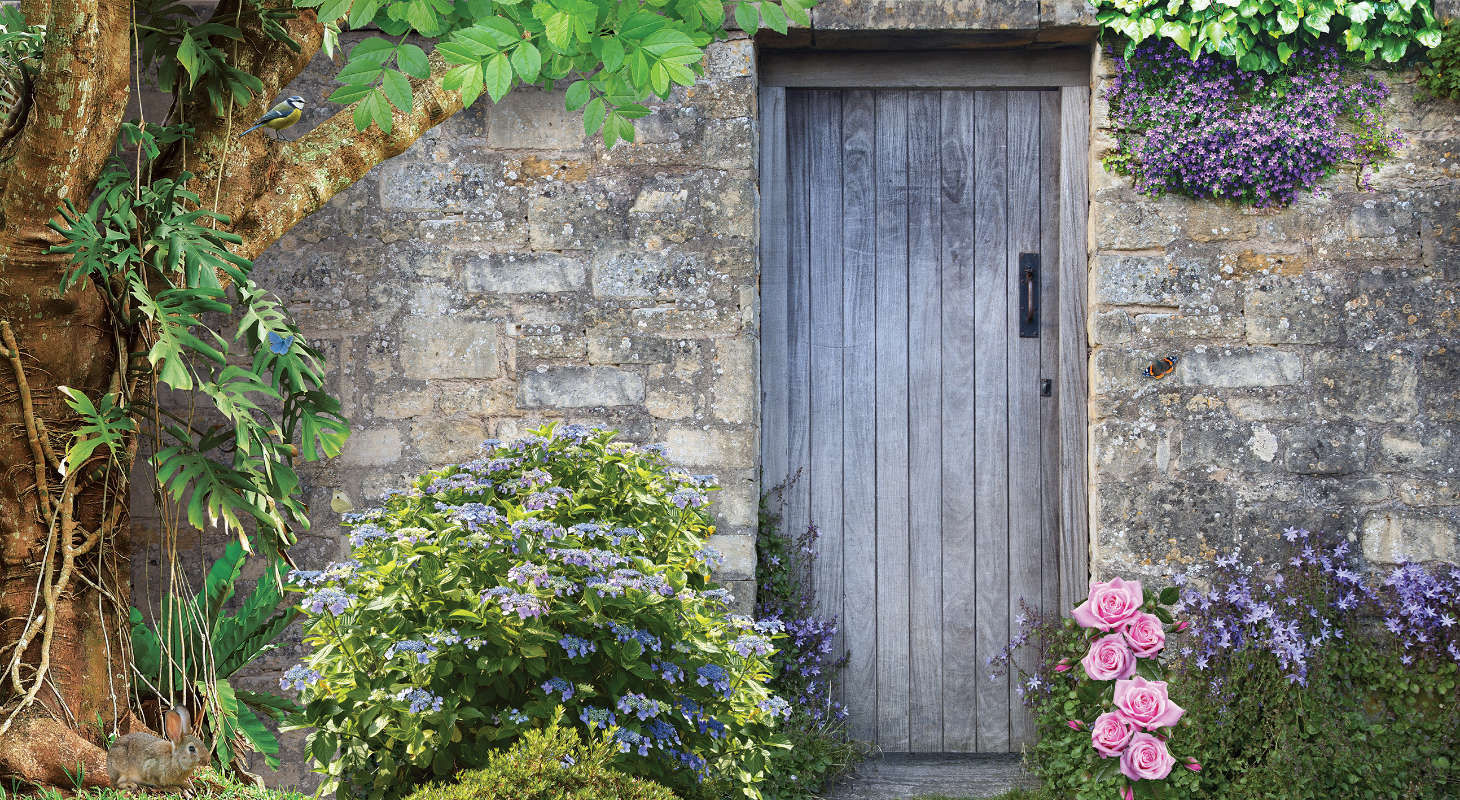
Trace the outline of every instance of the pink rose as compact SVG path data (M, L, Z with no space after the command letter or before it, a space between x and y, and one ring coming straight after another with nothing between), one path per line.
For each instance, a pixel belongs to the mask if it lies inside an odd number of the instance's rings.
M1091 581L1088 599L1072 611L1073 619L1082 627L1110 631L1135 616L1143 602L1142 586L1139 581L1125 581L1117 577L1105 583Z
M1169 752L1164 741L1148 733L1136 733L1122 753L1120 763L1121 772L1132 781L1147 780L1160 780L1167 777L1176 762Z
M1164 647L1166 636L1163 625L1159 619L1152 614L1141 612L1125 623L1121 630L1126 640L1136 655L1142 658L1151 658L1157 655Z
M1095 640L1086 656L1081 661L1087 675L1093 680L1107 680L1128 678L1135 672L1137 664L1136 656L1122 635L1112 633Z
M1139 675L1127 680L1116 680L1113 699L1116 706L1132 723L1145 730L1174 726L1184 714L1184 710L1169 699L1167 685L1165 681L1148 681Z
M1093 748L1104 758L1119 756L1129 743L1136 731L1134 726L1118 712L1112 711L1100 715L1091 727Z

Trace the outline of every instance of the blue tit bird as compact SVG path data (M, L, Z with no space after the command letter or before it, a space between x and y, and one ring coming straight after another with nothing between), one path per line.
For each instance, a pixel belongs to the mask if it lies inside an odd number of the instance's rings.
M239 138L261 127L267 127L277 131L288 128L300 120L305 102L303 97L295 95L276 105L258 119L252 127L239 134Z

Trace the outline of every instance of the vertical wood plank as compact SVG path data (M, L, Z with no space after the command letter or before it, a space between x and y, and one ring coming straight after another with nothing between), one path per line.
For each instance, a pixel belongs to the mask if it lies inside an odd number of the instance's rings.
M1041 377L1051 381L1052 396L1040 400L1042 522L1041 595L1039 607L1043 613L1059 612L1059 567L1058 550L1060 515L1060 488L1058 402L1062 392L1059 375L1060 310L1059 277L1060 271L1059 244L1060 96L1058 91L1041 92L1041 153L1042 285L1042 296L1045 300L1041 312Z
M843 321L842 351L843 441L843 568L845 637L848 656L843 682L849 699L849 732L854 739L869 740L876 736L878 681L876 651L878 637L876 559L876 366L875 362L876 324L875 276L877 266L875 156L876 112L874 91L857 89L842 94L842 267Z
M1061 472L1060 603L1066 609L1087 593L1089 574L1089 522L1087 445L1088 429L1087 383L1088 355L1085 315L1088 277L1086 227L1088 213L1089 125L1089 90L1086 86L1061 88L1060 135L1060 334L1060 452Z
M833 90L812 90L809 99L808 175L810 235L811 346L810 365L811 452L810 499L812 521L821 530L814 573L816 597L822 614L845 620L843 601L843 498L842 494L843 416L843 352L841 140L841 93ZM845 653L845 625L834 642L837 656ZM842 684L837 695L845 697Z
M943 752L942 647L941 435L939 422L941 414L941 284L939 260L939 160L940 98L937 92L918 91L908 94L908 212L909 504L909 693L910 749L914 752Z
M789 243L787 180L788 174L785 108L785 89L777 87L763 87L759 91L760 126L759 170L760 186L760 370L758 378L761 402L761 492L765 493L784 484L789 475L787 446L789 417L787 343L788 337L787 254Z
M1008 246L1006 260L1009 279L1006 290L1010 323L1008 329L1008 484L1009 488L1007 602L1008 636L1022 613L1021 604L1037 608L1041 595L1041 577L1040 404L1039 392L1041 339L1018 336L1020 284L1024 279L1020 269L1020 253L1040 253L1041 243L1040 149L1040 93L1020 90L1008 94ZM1033 739L1033 722L1022 710L1019 680L1012 676L1007 680L1008 747L1017 751L1021 743ZM1034 654L1026 649L1014 655L1023 668L1031 673L1035 664Z
M886 751L901 752L909 749L909 564L908 397L908 94L901 91L879 91L876 100L876 356L876 473L877 687L877 743Z
M1008 522L1009 516L1008 473L1008 387L1007 338L1015 333L1008 315L1007 105L1008 92L978 92L975 99L974 156L976 174L975 211L977 219L974 286L975 312L979 331L974 362L974 425L977 444L975 560L976 564L976 652L972 662L981 665L1008 641ZM996 681L973 674L968 683L977 687L977 748L984 752L1001 752L1008 748L1008 677Z
M975 131L975 93L953 90L943 94L940 133L940 182L941 342L942 379L941 390L942 488L941 506L943 609L943 722L944 750L951 752L971 752L977 750L976 719L982 712L977 703L979 670L975 656L976 566L974 556L976 474L984 471L975 459L974 398L975 345L985 332L975 330L975 186L989 179L974 167L974 153L983 130Z
M808 92L788 90L786 100L788 161L787 180L788 242L786 257L787 271L787 301L786 388L788 415L785 447L788 476L783 523L788 534L799 535L810 523L810 476L811 466L810 439L810 344L811 326L809 264L808 142L809 138Z

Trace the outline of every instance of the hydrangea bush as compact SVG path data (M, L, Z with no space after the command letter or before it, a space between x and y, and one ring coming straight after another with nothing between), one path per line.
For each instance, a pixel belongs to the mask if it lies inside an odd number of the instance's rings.
M1117 74L1105 91L1117 145L1103 160L1108 169L1133 177L1137 190L1155 196L1171 193L1267 206L1288 204L1302 191L1316 191L1320 181L1346 164L1355 167L1357 184L1368 188L1369 172L1394 155L1404 138L1386 123L1383 107L1389 88L1372 76L1352 77L1334 48L1314 47L1296 52L1281 71L1271 74L1244 72L1228 59L1206 54L1193 61L1179 46L1156 39L1137 48L1128 57L1115 59Z
M789 715L783 726L796 747L773 752L761 789L767 798L778 800L798 800L815 797L826 784L856 762L861 747L848 739L846 727L847 709L832 696L832 683L846 662L846 656L838 657L833 644L839 627L837 619L820 616L816 611L811 580L818 529L814 526L793 535L781 527L780 501L785 487L776 487L762 498L757 542L758 570L757 618L783 625L787 636L773 656L772 689L789 703Z
M329 790L367 798L399 796L417 781L484 764L489 753L550 720L557 705L582 729L614 731L623 770L658 780L692 797L706 780L754 796L768 750L782 745L774 729L787 706L765 687L781 625L728 614L729 593L709 580L718 556L705 543L713 528L706 508L715 479L672 469L659 449L622 444L608 431L571 426L545 428L511 444L488 440L479 459L427 473L377 508L346 516L353 557L319 571L293 573L313 653L282 680L286 688L303 691L303 724L316 728L307 747Z

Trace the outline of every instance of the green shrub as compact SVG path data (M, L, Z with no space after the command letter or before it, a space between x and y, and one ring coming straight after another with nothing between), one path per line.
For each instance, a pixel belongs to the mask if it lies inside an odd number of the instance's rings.
M450 783L428 785L412 793L409 800L676 800L673 792L658 783L630 776L610 766L618 749L607 735L593 736L591 743L584 744L575 729L563 727L556 719L545 728L529 731L509 748L491 753L484 768L460 772Z
M1442 35L1429 0L1396 0L1390 3L1374 0L1095 0L1096 18L1104 28L1128 38L1127 58L1138 44L1152 37L1168 38L1194 57L1204 52L1231 59L1244 71L1275 72L1294 52L1331 43L1369 62L1377 58L1392 63L1401 60L1414 41L1427 48L1438 45Z
M765 687L778 627L727 614L728 593L708 579L717 555L704 544L713 529L706 507L713 478L672 470L658 450L616 442L610 432L569 426L543 429L508 446L489 440L482 458L428 473L379 508L348 516L354 559L294 578L307 616L306 641L316 649L284 679L305 694L304 724L315 727L308 749L330 788L351 797L398 796L413 783L483 764L490 751L545 723L560 704L570 720L591 729L616 725L620 767L693 794L703 781L754 796L768 748L781 745L773 727L788 706Z
M1444 35L1439 45L1430 50L1419 65L1419 83L1431 96L1453 100L1460 100L1460 22L1452 21L1445 22L1442 29Z

